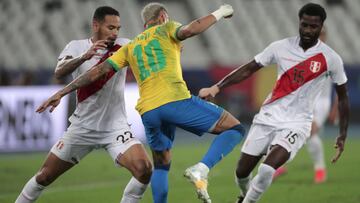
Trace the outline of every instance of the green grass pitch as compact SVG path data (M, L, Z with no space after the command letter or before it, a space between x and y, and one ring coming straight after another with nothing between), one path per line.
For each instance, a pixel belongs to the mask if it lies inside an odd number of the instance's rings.
M336 151L332 148L333 140L325 140L326 155L328 163L328 182L320 185L313 184L313 173L311 161L304 147L292 163L288 165L289 173L275 181L262 198L260 203L344 203L360 203L360 140L353 137L347 141L346 150L338 163L334 165L329 163L331 157ZM71 170L49 186L38 200L39 203L57 203L70 202L103 203L119 202L123 189L130 177L129 173L124 169L115 168L107 153L100 151L92 153ZM0 203L12 203L28 179L37 171L46 155L45 153L37 153L33 154L22 154L0 155ZM183 172L185 168L197 162L203 155L209 144L209 140L191 144L179 143L174 147L172 167L169 176L169 203L187 203L198 202L193 186L183 178ZM239 146L210 172L209 192L214 203L233 203L239 191L234 182L234 171L239 154ZM151 202L151 192L150 187L146 192L142 202Z

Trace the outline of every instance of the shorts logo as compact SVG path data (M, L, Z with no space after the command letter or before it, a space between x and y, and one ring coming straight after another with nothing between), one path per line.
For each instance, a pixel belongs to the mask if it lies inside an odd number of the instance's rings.
M59 141L56 146L57 149L60 150L63 148L64 144L64 142L63 141Z
M310 70L314 73L318 72L319 70L320 72L321 66L321 62L315 61L311 61L310 66Z

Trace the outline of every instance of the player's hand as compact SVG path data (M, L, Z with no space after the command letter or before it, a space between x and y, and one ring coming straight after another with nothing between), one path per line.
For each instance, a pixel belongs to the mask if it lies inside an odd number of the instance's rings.
M231 5L227 4L225 4L219 7L221 8L218 8L222 11L223 15L224 18L228 18L232 17L234 11Z
M207 100L208 101L214 98L220 90L218 86L216 85L214 85L208 88L204 88L200 89L199 94L198 96L203 99Z
M334 146L335 149L337 149L336 155L332 158L332 163L336 163L336 162L340 157L343 151L344 151L344 147L346 138L345 136L341 136L341 135L336 138L336 142Z
M47 100L40 105L37 109L36 111L37 113L41 113L45 111L49 106L51 106L50 111L50 112L54 112L52 111L57 107L60 102L61 98L62 98L60 94L56 93Z
M108 40L98 40L91 46L89 50L82 55L82 57L84 60L88 60L92 58L94 56L102 56L101 50L105 50L107 47ZM100 53L99 51L100 49Z
M231 5L227 4L223 4L225 5L221 5L217 10L212 13L212 15L217 19L215 20L219 20L224 17L224 18L228 18L232 17L234 11Z

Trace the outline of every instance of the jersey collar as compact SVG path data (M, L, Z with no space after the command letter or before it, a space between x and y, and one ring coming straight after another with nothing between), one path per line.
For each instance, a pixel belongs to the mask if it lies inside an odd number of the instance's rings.
M322 41L318 39L317 43L313 46L309 48L305 51L304 50L300 45L300 36L297 36L295 41L295 45L296 49L298 49L305 53L312 50L318 48L316 47L320 46L321 42Z

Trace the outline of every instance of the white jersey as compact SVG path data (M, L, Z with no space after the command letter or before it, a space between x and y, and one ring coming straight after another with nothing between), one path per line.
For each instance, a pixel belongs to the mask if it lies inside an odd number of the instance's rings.
M77 105L75 110L69 119L71 123L87 129L106 132L118 130L128 126L125 107L124 95L124 91L126 72L127 68L124 68L115 73L115 71L110 72L107 76L85 87L83 87L77 90ZM113 47L108 50L104 51L103 56L95 56L85 62L72 73L72 77L75 78L88 70L97 64L103 61L123 45L127 44L130 40L122 38L117 38ZM61 59L67 56L77 57L89 50L93 43L90 39L85 39L81 40L74 40L68 43L58 58Z
M331 104L332 100L331 99L332 87L332 83L330 79L328 79L325 84L323 90L323 91L316 102L314 109L314 114L313 121L316 122L317 126L321 128L325 123L329 115L331 108Z
M322 100L326 100L331 102L332 86L333 86L332 81L329 77L328 81L327 79L322 90L322 92L319 97L319 100L318 101Z
M259 54L255 56L255 61L265 66L272 64L277 64L277 81L273 90L268 96L262 106L259 113L254 118L253 123L264 124L266 125L298 129L308 135L310 131L313 118L313 114L315 103L323 92L327 82L330 78L332 82L338 85L346 83L347 79L344 69L342 60L337 53L324 43L319 40L317 44L305 51L299 45L300 37L292 37L277 41L272 43Z

